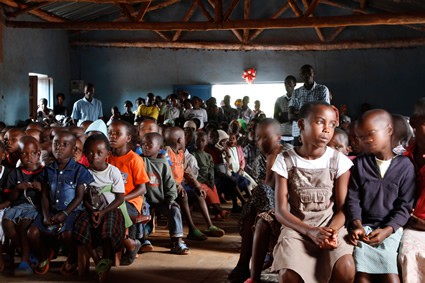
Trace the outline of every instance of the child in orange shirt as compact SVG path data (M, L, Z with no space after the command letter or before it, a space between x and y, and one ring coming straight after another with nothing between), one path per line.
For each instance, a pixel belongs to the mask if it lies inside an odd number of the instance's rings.
M141 214L143 202L143 198L142 196L146 190L145 185L149 180L143 159L132 150L133 146L134 129L130 124L124 121L113 121L109 127L108 132L108 136L112 150L112 154L107 161L111 164L115 166L121 171L125 186L124 200L125 200L128 212L131 218L136 217ZM136 226L134 225L129 228L128 235L124 241L127 252L122 256L121 265L130 265L134 260L138 251L142 245L136 238Z

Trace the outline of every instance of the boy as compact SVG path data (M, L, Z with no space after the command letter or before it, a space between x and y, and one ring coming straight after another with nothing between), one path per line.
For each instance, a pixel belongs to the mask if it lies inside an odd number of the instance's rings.
M4 190L10 169L2 165L1 166L1 162L5 159L6 151L4 143L0 141L0 250L0 254L2 254L2 240L4 235L1 223L3 218L3 215L5 208L9 207L10 203L5 194L4 195ZM3 256L0 256L0 272L2 272L4 268Z
M18 128L10 128L5 134L4 138L4 142L6 146L6 158L2 161L2 165L6 167L14 169L20 157L19 151L19 147L18 143L21 138L25 136L25 132L22 130Z
M177 254L186 255L190 253L190 250L182 240L183 234L183 225L179 205L174 201L177 197L177 190L175 181L174 181L168 161L164 158L158 158L159 152L163 144L163 137L157 133L146 133L142 139L141 144L143 151L144 160L146 165L146 171L150 178L150 180L146 186L146 198L148 203L157 211L162 211L168 218L169 229L172 245L171 252Z
M391 141L393 132L393 127L391 115L383 109L374 109L364 113L359 122L359 137L367 154L356 158L352 169L347 200L348 222L352 228L350 235L350 242L355 246L354 255L358 280L362 282L374 282L378 281L393 282L399 282L397 262L397 252L403 231L403 227L407 222L413 207L415 190L415 170L413 164L407 157L395 155L392 151Z
M45 245L44 237L58 237L62 239L69 253L68 257L61 269L61 273L65 275L73 273L77 267L76 248L72 239L72 232L74 223L83 208L82 205L83 196L86 185L95 182L93 178L84 166L75 162L73 156L76 144L76 137L69 132L60 131L53 139L52 150L55 161L44 168L41 177L41 205L42 213L38 215L28 232L30 243L33 250L39 258L43 260L34 271L38 274L44 274L48 271L50 261L53 256L53 251L46 248Z
M328 144L328 146L348 156L351 151L351 147L349 145L349 138L347 133L343 130L339 128L335 128L334 134L332 138Z

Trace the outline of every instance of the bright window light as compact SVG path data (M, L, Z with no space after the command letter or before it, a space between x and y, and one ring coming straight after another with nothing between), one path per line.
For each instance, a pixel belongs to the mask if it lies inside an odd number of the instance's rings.
M274 105L278 97L286 93L284 83L274 83L270 84L232 84L212 85L212 96L216 98L218 104L219 106L225 95L230 95L231 99L231 106L235 108L234 103L237 99L241 99L245 96L250 96L249 108L254 110L254 101L259 100L261 104L260 109L265 112L266 116L272 118L274 111ZM302 85L302 83L297 83L296 89Z

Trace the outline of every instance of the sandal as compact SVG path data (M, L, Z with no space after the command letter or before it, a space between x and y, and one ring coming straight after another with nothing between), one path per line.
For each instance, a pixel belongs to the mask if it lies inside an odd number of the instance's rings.
M38 275L43 275L47 273L49 269L49 266L50 262L54 255L54 251L52 250L50 250L50 253L47 259L39 263L35 270L33 271Z
M78 267L78 263L76 262L74 263L70 263L69 260L69 256L66 261L63 264L60 270L60 273L65 276L69 276L75 273Z
M19 277L24 276L29 276L33 274L33 271L28 262L22 261L14 271L14 275Z
M200 229L195 229L187 235L187 239L191 240L202 241L206 240L207 238L208 237L199 230Z
M225 233L226 232L222 229L217 227L218 226L211 225L207 230L203 231L204 233L205 234L210 237L223 237Z
M141 244L139 240L135 240L135 249L131 251L127 251L122 257L120 265L124 266L129 265L133 263L137 255L137 254L141 247Z
M229 273L228 278L228 280L231 282L242 282L249 278L250 278L250 272L249 267L245 267L238 265Z
M170 251L171 253L181 255L186 255L190 254L190 250L187 246L183 241L179 241L181 242L173 242L172 247Z
M110 270L113 264L112 260L108 259L103 259L99 261L100 262L96 265L95 269L98 276L99 283L100 282L105 282L108 277L109 273Z
M154 250L154 248L150 241L148 240L144 240L141 244L141 249L140 247L139 253L148 252L150 252Z

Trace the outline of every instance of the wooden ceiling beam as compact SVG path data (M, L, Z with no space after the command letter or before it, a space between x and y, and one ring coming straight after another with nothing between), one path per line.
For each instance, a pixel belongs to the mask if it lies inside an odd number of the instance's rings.
M361 10L365 10L367 7L367 0L360 0L360 8Z
M351 15L320 17L309 17L269 19L258 19L236 20L221 23L207 22L66 22L58 23L25 21L6 21L7 27L22 28L60 29L77 30L152 30L169 31L173 30L192 31L225 30L238 29L271 29L314 28L312 27L322 28L346 26L365 26L388 25L425 24L425 13L420 13L392 14L388 13L361 15Z
M164 2L153 5L150 6L147 10L147 12L150 12L156 10L162 9L181 2L181 0L167 0L169 1L164 1Z
M290 7L288 2L287 2L270 18L275 19L276 19L280 17L283 13L287 11L289 8ZM252 41L260 35L264 30L265 29L258 29L252 34L249 40Z
M312 17L314 16L313 12L315 8L312 11L310 8L313 4L313 6L318 4L318 1L316 1L316 4L313 3L315 0L310 4L306 1L308 0L302 0L304 7L307 11L311 10L309 14L307 14L307 12L302 16L307 17ZM326 40L324 35L321 29L317 27L314 27L315 32L321 42L325 42Z
M294 13L297 17L301 17L303 14L302 10L299 8L295 0L288 0L289 5L293 11Z
M219 13L222 15L218 17L220 18L221 16L221 21L223 20L223 9L222 4L223 4L222 0L208 0L208 1L211 6L215 11L215 17L216 21L214 22L221 22L219 21L217 19L217 13ZM238 41L242 43L243 41L243 39L241 35L238 30L234 29L231 30L231 31L235 36L238 40ZM221 5L221 7L218 6ZM219 2L221 3L218 3Z
M337 27L329 37L327 41L329 42L333 42L347 27L338 27L338 29Z
M136 17L135 16L136 21L143 21L143 19L147 11L147 10L152 2L153 1L148 1L150 2L144 2L141 7L139 11L139 12Z
M50 14L50 13L35 9L36 10L30 10L28 13L33 15L43 20L50 22L59 23L63 23L68 21L68 20L61 17ZM30 5L23 4L19 4L14 1L10 0L0 0L0 3L4 4L11 7L21 9L25 9Z
M127 19L131 22L135 22L136 20L134 16L132 14L136 13L135 12L134 9L130 4L124 3L120 3L119 5L121 9L122 12Z
M306 10L306 11L303 16L306 17L307 17L313 14L313 13L316 9L320 1L321 0L312 0L310 4L307 5Z
M204 14L208 21L213 22L214 22L214 19L213 18L208 11L202 1L203 0L196 0L197 4L200 8L203 14Z
M244 20L248 20L250 17L250 0L244 0ZM248 43L249 39L250 30L246 29L244 29L243 32L243 41L244 43Z
M223 20L223 0L214 0L214 6L210 1L210 6L211 4L215 11L215 22L218 23L222 22Z
M228 20L230 16L233 12L240 1L241 0L232 0L231 4L229 6L226 10L223 16L223 20L226 21Z
M44 2L46 1L52 3L63 3L76 2L89 3L108 4L114 4L127 3L134 4L151 1L149 0L31 0L31 2Z
M421 46L425 46L425 38L413 38L408 40L404 39L398 39L378 41L346 41L334 43L325 43L307 42L275 44L238 44L222 42L157 42L135 41L77 41L71 42L72 47L73 46L106 47L123 48L161 48L184 49L222 50L237 51L252 51L256 50L283 51L322 51L345 50L368 49L404 48Z
M193 0L191 5L188 10L187 10L185 15L183 19L183 22L188 22L192 16L194 12L197 5L197 1L195 0ZM179 38L182 32L182 30L177 30L174 35L172 39L172 41L177 41Z
M20 15L22 15L30 12L31 11L36 10L40 8L49 4L51 4L48 2L42 2L31 5L27 5L27 7L16 11L12 13L8 13L7 16L9 18L14 18Z

